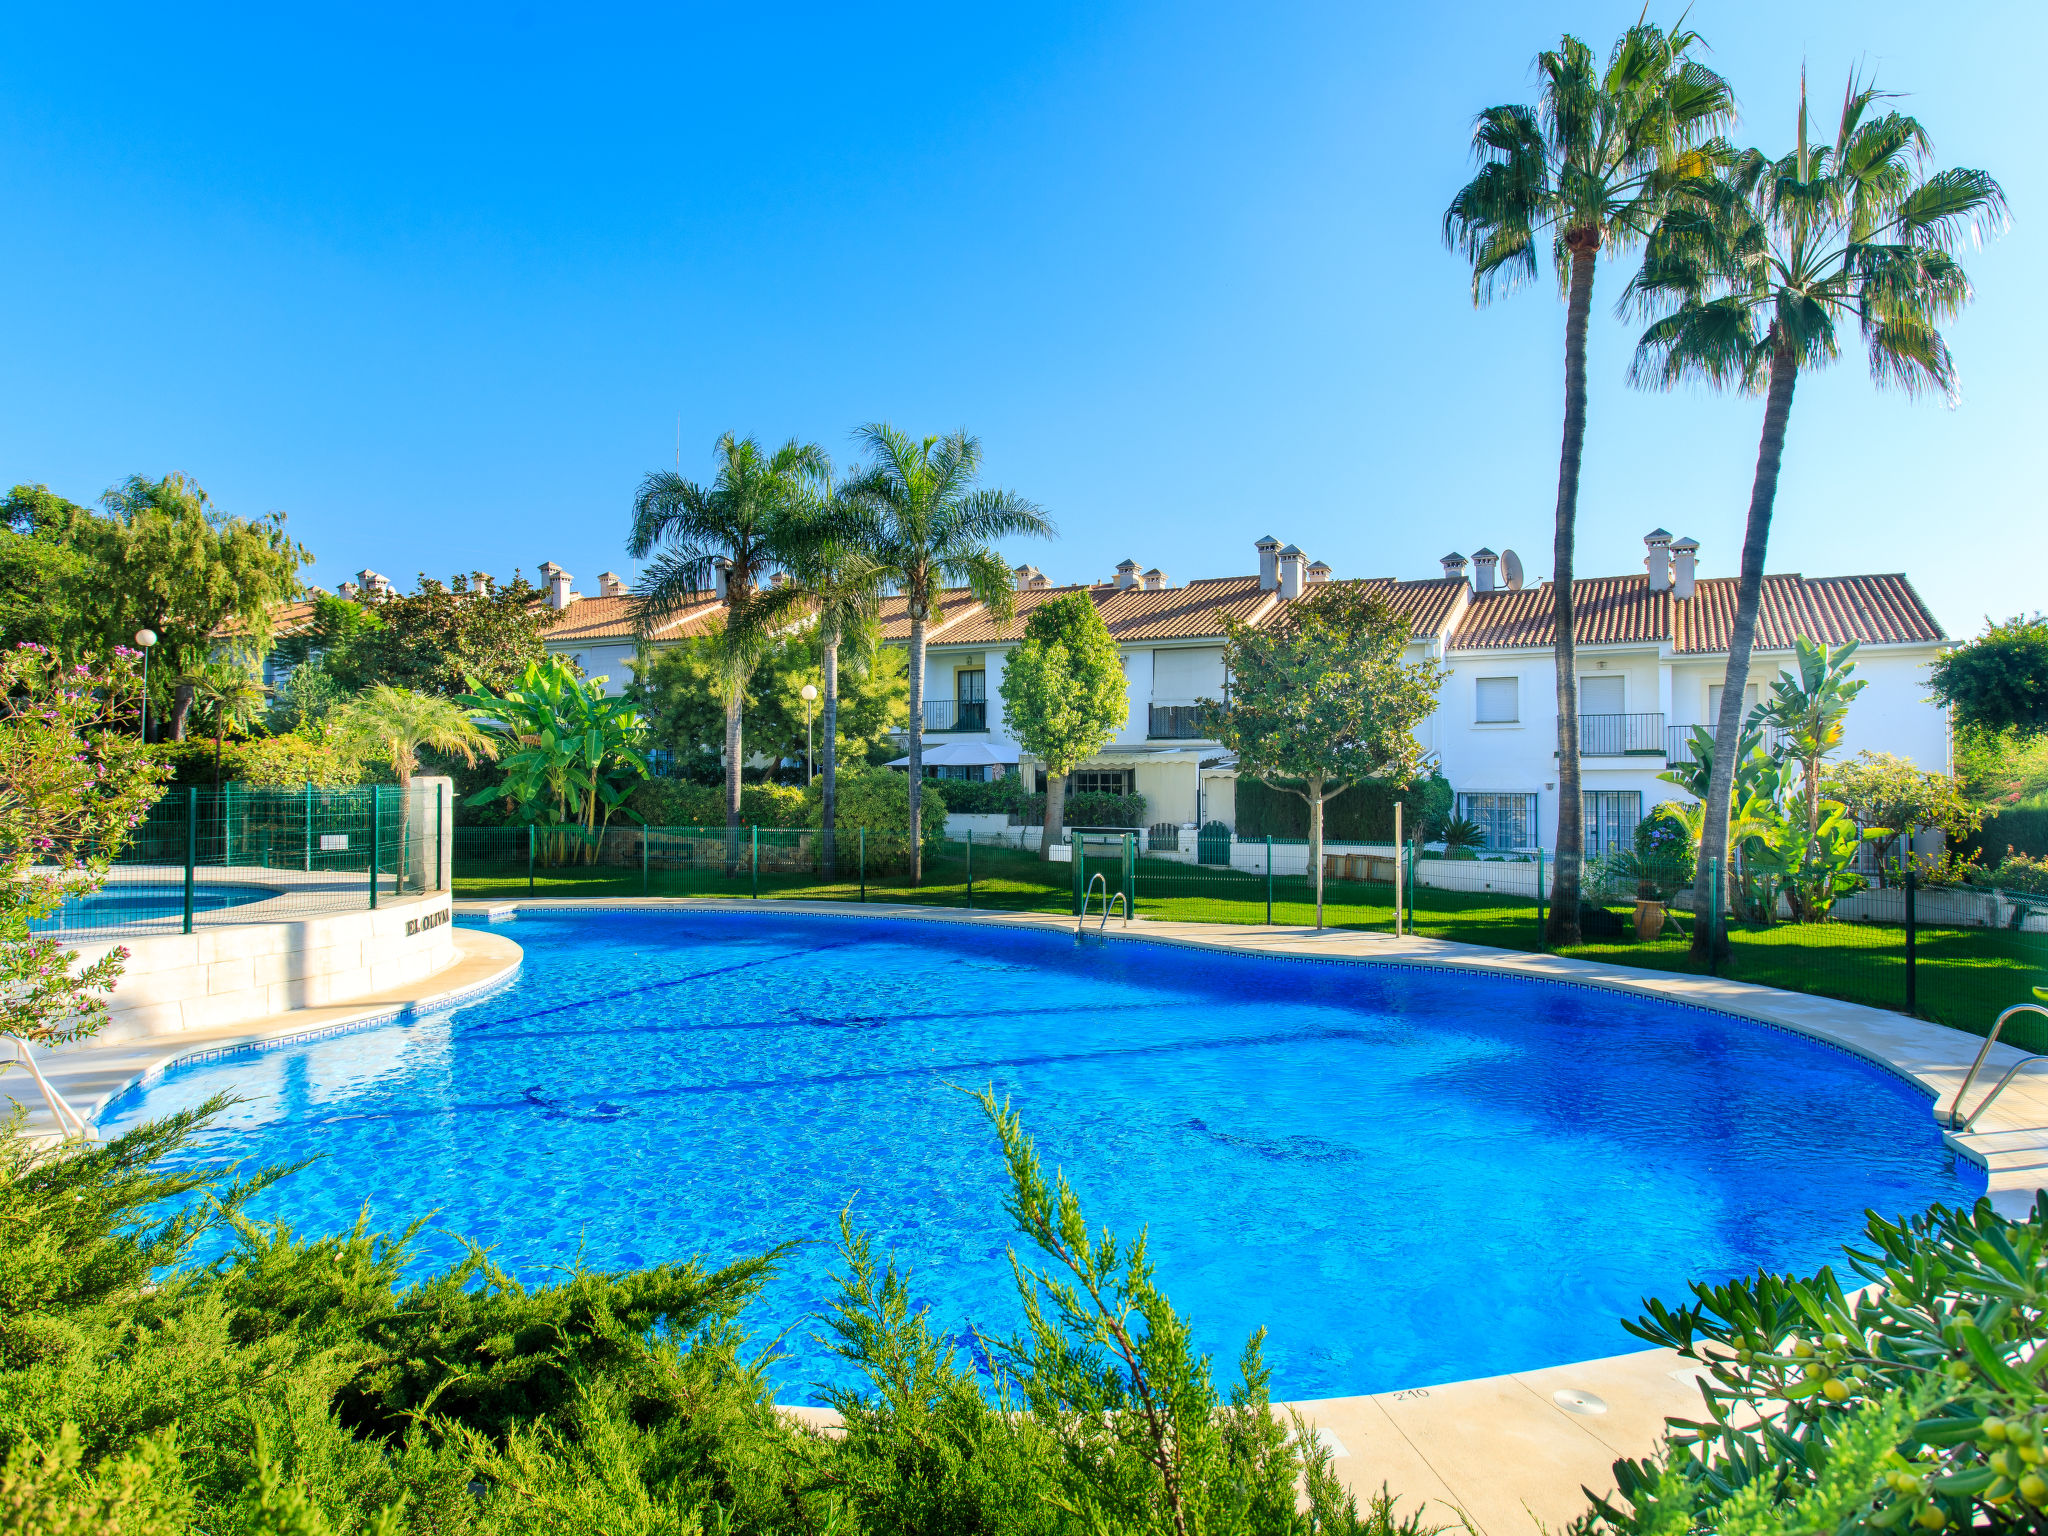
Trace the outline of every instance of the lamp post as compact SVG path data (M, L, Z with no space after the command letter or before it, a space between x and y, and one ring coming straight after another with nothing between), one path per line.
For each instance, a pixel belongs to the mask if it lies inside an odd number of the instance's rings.
M134 639L142 654L141 740L147 744L148 696L147 691L150 653L158 638L155 632L147 627L136 631Z
M806 706L806 786L810 783L813 772L813 761L812 705L819 693L815 685L807 683L800 690Z

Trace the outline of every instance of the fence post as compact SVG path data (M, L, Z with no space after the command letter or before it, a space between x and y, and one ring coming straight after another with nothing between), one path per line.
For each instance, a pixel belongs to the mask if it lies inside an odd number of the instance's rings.
M973 906L972 845L972 832L970 828L966 833L966 907L971 910Z
M537 834L534 824L528 823L528 876L529 898L535 894L535 867Z
M759 900L759 827L756 825L751 828L751 882L753 899Z
M188 792L187 841L184 876L182 933L189 934L193 932L194 920L195 870L197 846L198 791L192 787Z
M305 788L305 851L304 862L305 872L310 873L313 861L314 819L314 783L308 779Z
M1917 872L1909 861L1905 876L1905 1011L1910 1014L1917 1012L1917 953L1916 938L1917 914L1916 910Z
M1273 846L1272 835L1268 834L1266 838L1267 889L1266 912L1266 924L1270 926L1273 920L1274 877L1273 868Z
M222 820L222 867L232 867L235 863L233 840L232 807L232 781L219 786L217 802Z
M1403 802L1396 801L1393 808L1394 824L1393 897L1393 918L1394 934L1397 939L1403 937L1402 907L1404 890L1402 860L1403 845Z
M1069 838L1071 854L1070 862L1072 874L1072 915L1079 917L1082 913L1085 896L1085 841L1077 834Z
M859 876L860 900L863 904L866 900L865 875L865 826L859 828Z
M1719 858L1709 858L1709 883L1710 887L1708 947L1710 975L1718 975L1718 953L1721 937L1722 884Z
M1545 862L1544 850L1539 847L1537 851L1536 892L1537 926L1537 948L1539 952L1547 949L1547 940Z
M1126 927L1133 913L1136 894L1136 876L1137 850L1136 833L1126 833L1124 840L1124 871L1125 921Z
M380 845L381 831L380 819L381 803L380 787L372 786L370 790L370 860L369 883L369 908L373 911L377 909L381 849Z
M434 851L435 889L438 893L443 887L444 841L446 835L445 820L445 804L442 794L443 786L437 784L435 788L436 832Z
M650 894L649 875L649 832L648 825L643 821L641 843L643 886L643 898Z

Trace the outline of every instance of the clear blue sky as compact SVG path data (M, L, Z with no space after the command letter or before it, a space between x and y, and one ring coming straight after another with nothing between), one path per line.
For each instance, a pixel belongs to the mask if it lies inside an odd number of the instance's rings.
M1480 106L1529 97L1531 56L1569 28L1604 48L1641 0L1485 6L1097 4L1017 7L341 8L15 7L0 64L0 186L11 228L0 254L0 474L88 500L128 473L188 472L231 512L285 509L329 587L363 565L397 578L564 563L586 591L615 567L639 476L674 463L702 475L720 430L817 439L843 458L859 421L980 434L992 480L1042 502L1062 528L1057 543L1013 548L1061 580L1101 578L1125 555L1181 579L1251 570L1253 539L1269 530L1350 575L1433 575L1445 550L1511 546L1547 574L1561 395L1561 309L1547 285L1480 313L1437 231ZM1746 108L1739 138L1777 152L1790 140L1800 59L1829 103L1854 64L1909 95L1945 162L1990 169L2014 203L2016 227L1969 262L1978 301L1952 332L1965 390L1959 411L1874 394L1858 356L1800 390L1770 565L1813 574L1908 570L1953 632L2047 601L2043 408L2048 329L2035 106L2048 6L1699 0L1691 12ZM1734 570L1761 406L1754 401L1631 394L1622 377L1633 333L1607 309L1622 281L1610 268L1598 289L1580 571L1636 571L1653 524L1702 539L1705 574Z

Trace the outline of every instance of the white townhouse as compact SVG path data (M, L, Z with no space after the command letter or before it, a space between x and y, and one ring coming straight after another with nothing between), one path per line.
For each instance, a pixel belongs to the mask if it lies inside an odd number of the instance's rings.
M1235 822L1235 763L1216 740L1201 736L1196 698L1223 696L1223 619L1262 624L1303 592L1330 580L1329 568L1268 537L1258 542L1260 575L1197 580L1177 588L1126 560L1112 582L1054 588L1030 566L1019 567L1015 617L1000 624L966 593L951 593L928 629L923 728L928 775L982 779L1020 770L1035 790L1044 777L1004 729L998 685L1030 609L1049 597L1080 591L1091 595L1122 652L1130 695L1130 720L1115 742L1077 770L1073 790L1143 793L1151 822ZM1454 789L1458 813L1480 824L1492 849L1554 847L1557 821L1556 691L1551 584L1522 585L1516 565L1483 548L1471 560L1448 555L1441 578L1364 580L1414 625L1410 656L1436 659L1450 673L1422 739ZM1674 756L1684 757L1692 726L1716 722L1737 582L1698 576L1698 543L1657 530L1647 536L1643 575L1580 578L1575 584L1582 782L1590 852L1623 845L1650 806L1683 794L1658 778ZM1766 576L1746 699L1753 704L1791 657L1794 637L1858 645L1858 674L1869 682L1850 712L1843 751L1883 750L1944 773L1951 768L1948 716L1926 696L1925 669L1949 641L1904 574L1836 577ZM898 599L887 617L886 640L905 644L909 630Z

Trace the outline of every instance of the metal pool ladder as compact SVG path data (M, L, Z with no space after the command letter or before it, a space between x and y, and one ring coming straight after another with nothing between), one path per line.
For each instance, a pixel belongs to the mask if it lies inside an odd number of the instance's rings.
M1992 1047L1996 1043L2005 1022L2017 1013L2032 1012L2048 1017L2048 1008L2036 1003L2023 1003L2009 1007L1998 1015L1952 1103L1946 1119L1950 1131L1966 1132L2017 1075L2021 1070L2034 1062L2048 1059L2048 1055L2040 1054L2026 1055L2012 1065L1966 1119L1959 1118L1963 1100Z
M88 1141L97 1139L95 1133L42 1074L34 1059L31 1048L27 1042L12 1034L3 1037L14 1046L16 1062L26 1066L41 1092L45 1102L63 1140L69 1141L75 1138Z
M1098 937L1104 932L1113 902L1121 908L1123 924L1127 926L1130 919L1129 907L1123 891L1109 892L1104 874L1097 873L1091 879L1084 893L1084 899L1077 920L1076 933L1077 941L1084 937L1084 926L1089 904L1098 886L1102 889L1104 899L1098 929Z

